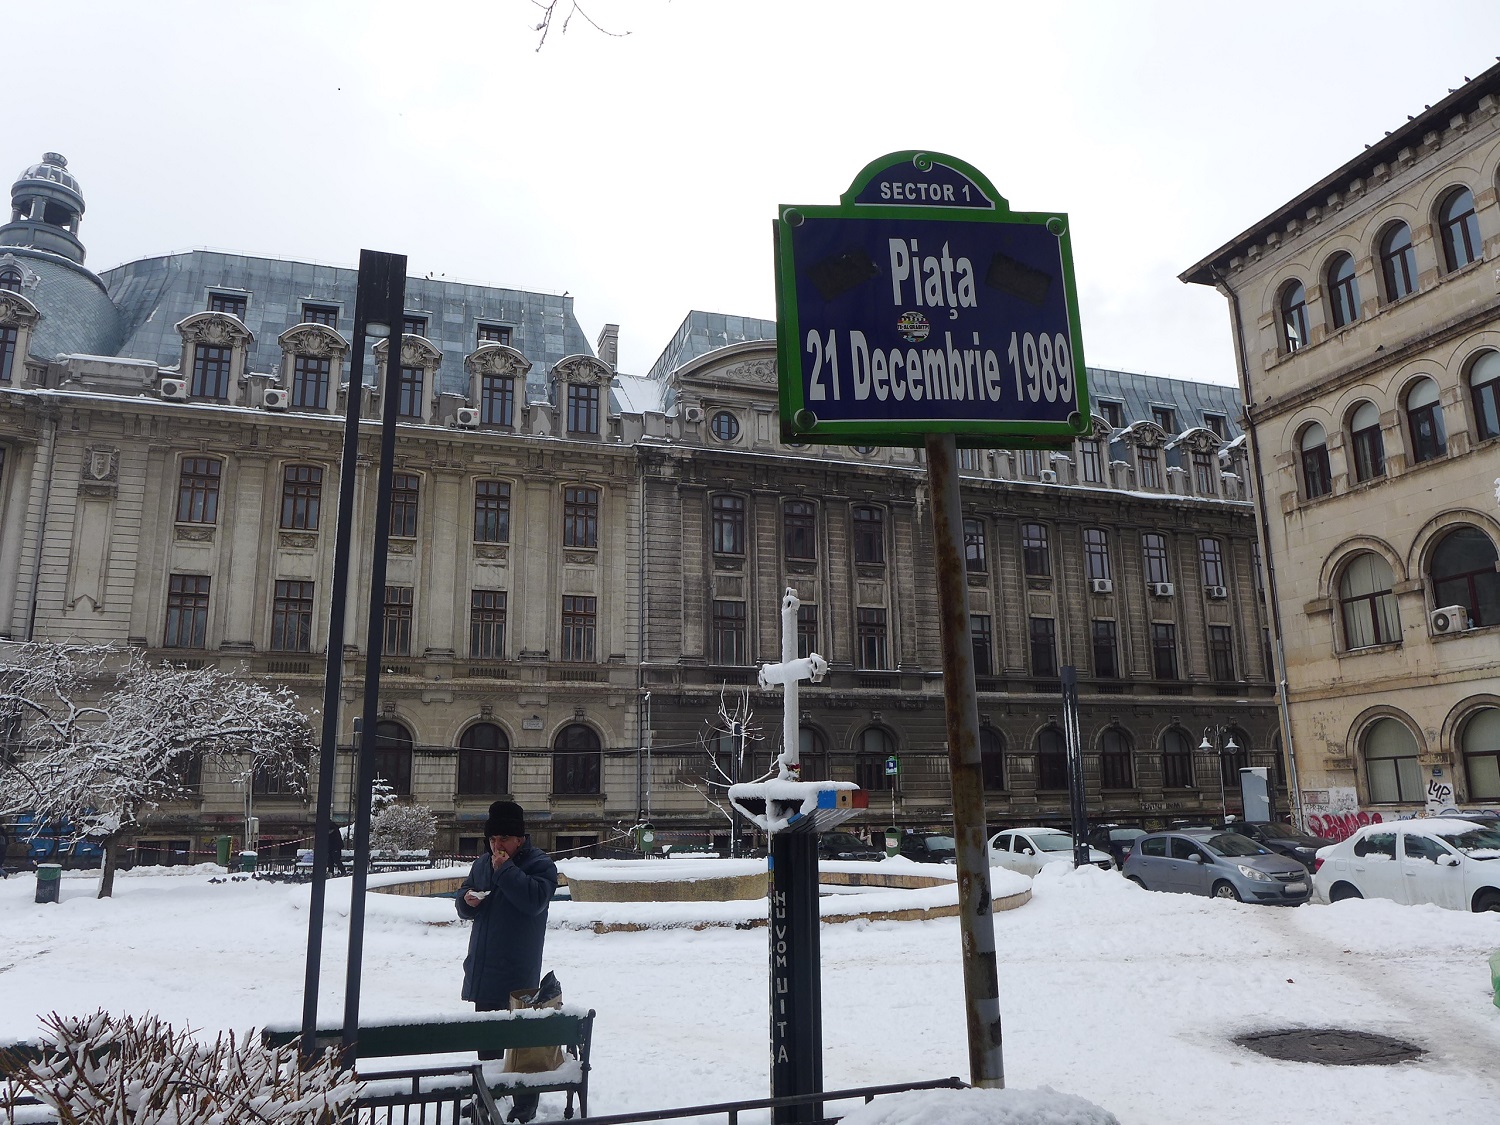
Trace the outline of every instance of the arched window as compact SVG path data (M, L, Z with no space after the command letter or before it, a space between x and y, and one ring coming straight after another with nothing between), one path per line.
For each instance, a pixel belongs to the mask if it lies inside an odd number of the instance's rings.
M1475 438L1480 441L1500 436L1500 352L1484 351L1469 366L1468 380L1475 419Z
M1382 236L1379 245L1379 256L1387 301L1396 301L1416 291L1417 271L1410 230L1404 222L1396 222L1388 227Z
M1194 747L1188 735L1175 727L1165 732L1160 740L1163 765L1163 788L1189 789L1194 787Z
M1435 606L1461 605L1467 608L1471 623L1478 626L1500 624L1500 573L1495 570L1497 552L1489 537L1477 528L1466 526L1450 532L1437 546L1432 555L1430 571Z
M1339 581L1339 595L1346 650L1400 642L1401 636L1398 609L1392 590L1393 574L1387 560L1373 552L1365 552L1355 556L1344 568Z
M1101 788L1108 790L1117 789L1129 789L1134 787L1133 758L1132 746L1128 735L1118 728L1111 727L1104 732L1101 741Z
M1314 421L1304 428L1299 439L1299 448L1305 498L1313 499L1328 495L1331 491L1331 470L1324 428Z
M1362 740L1370 802L1375 803L1415 802L1423 799L1423 789L1418 760L1418 748L1415 738L1405 725L1393 718L1382 718L1367 728Z
M1037 789L1042 790L1068 790L1068 773L1064 735L1056 727L1047 727L1038 734L1036 742L1037 764Z
M1446 437L1437 384L1432 378L1424 377L1417 380L1408 391L1406 397L1406 409L1411 445L1412 463L1419 463L1434 459L1446 453Z
M820 732L811 727L799 727L799 751L800 775L802 780L830 780L827 746L826 741Z
M553 793L561 795L596 795L600 793L601 745L597 733L588 726L574 723L564 728L556 737L553 744Z
M459 739L458 794L462 796L496 797L509 792L509 743L504 731L494 723L478 723L468 728Z
M1461 749L1468 785L1468 800L1494 802L1500 799L1500 708L1490 707L1479 711L1465 721L1460 738Z
M0 291L21 292L23 278L21 272L12 266L0 271Z
M1446 196L1439 210L1439 224L1447 271L1454 271L1478 259L1482 250L1473 194L1465 187L1456 189Z
M1284 351L1293 352L1305 346L1309 341L1308 320L1305 291L1302 283L1293 281L1282 290L1279 309L1282 331L1282 346Z
M1002 792L1006 790L1003 742L999 734L990 728L982 728L979 735L979 744L983 787L986 792Z
M375 759L375 774L389 784L396 795L407 796L412 793L412 778L413 739L409 730L400 722L387 720L378 722L376 728Z
M1326 274L1327 288L1334 329L1340 328L1359 319L1359 293L1353 258L1347 253L1339 253L1330 261Z
M855 765L856 781L859 786L868 791L890 790L893 781L885 772L885 759L895 753L895 743L889 732L877 727L870 727L862 732L859 739Z
M1358 406L1350 418L1351 444L1353 452L1355 478L1358 483L1384 476L1384 454L1379 411L1373 402L1365 401Z

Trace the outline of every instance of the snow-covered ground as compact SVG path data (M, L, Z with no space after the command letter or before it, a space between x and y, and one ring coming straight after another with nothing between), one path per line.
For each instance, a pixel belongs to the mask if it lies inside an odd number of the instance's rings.
M1292 1119L1327 1125L1441 1121L1446 1125L1492 1125L1500 1099L1500 1010L1492 1005L1486 957L1500 946L1500 917L1368 901L1279 909L1141 891L1112 873L1055 866L1036 879L1030 904L995 915L1008 1085L1074 1093L1113 1112L1124 1125L1194 1125ZM0 882L0 1042L34 1036L39 1012L145 1012L211 1031L300 1018L307 889L250 881L210 883L212 868L121 874L113 900L94 900L94 878L68 875L59 906L34 906L29 875ZM545 962L563 981L567 1002L598 1008L590 1107L596 1114L766 1095L767 981L765 930L685 928L684 904L628 904L643 921L670 917L676 928L597 934L581 925L591 904L558 903ZM967 1074L957 921L828 923L822 929L825 1078L829 1088ZM362 1009L373 1018L466 1010L458 997L467 929L449 924L446 902L370 896ZM1413 1040L1430 1052L1421 1062L1389 1067L1335 1068L1268 1060L1232 1045L1231 1037L1257 1029L1318 1026L1365 1028ZM321 1011L340 1013L346 922L331 891Z

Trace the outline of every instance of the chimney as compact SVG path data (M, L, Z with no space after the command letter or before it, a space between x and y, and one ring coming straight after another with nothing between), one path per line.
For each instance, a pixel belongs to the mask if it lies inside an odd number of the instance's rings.
M615 324L605 324L596 341L596 353L599 360L607 365L613 371L617 368L618 358L618 344L619 326Z

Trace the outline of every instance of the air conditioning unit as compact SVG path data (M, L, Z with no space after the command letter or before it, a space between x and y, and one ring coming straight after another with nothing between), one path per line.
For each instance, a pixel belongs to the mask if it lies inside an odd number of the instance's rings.
M1039 479L1041 483L1054 484L1058 483L1058 474L1055 470L1047 469L1039 471Z
M1168 582L1153 582L1148 584L1148 588L1151 595L1160 598L1169 598L1174 596L1174 587L1172 583Z
M702 406L696 405L687 405L683 411L683 419L688 423L701 423L705 417L705 412Z
M189 398L187 381L183 379L171 378L164 378L160 380L158 389L161 398L166 400L185 401Z
M1469 628L1469 617L1467 607L1456 605L1433 610L1430 615L1431 632L1438 635L1462 632Z
M1227 600L1228 592L1226 587L1219 585L1210 585L1205 587L1206 594L1209 599L1216 600Z
M290 394L288 390L280 388L268 388L263 395L262 404L266 410L283 411L289 409L290 399Z
M1105 578L1093 578L1089 580L1091 593L1096 594L1110 594L1113 590L1113 584L1111 579Z
M454 417L453 424L456 428L475 429L480 425L481 413L478 408L468 407L461 407L456 410Z

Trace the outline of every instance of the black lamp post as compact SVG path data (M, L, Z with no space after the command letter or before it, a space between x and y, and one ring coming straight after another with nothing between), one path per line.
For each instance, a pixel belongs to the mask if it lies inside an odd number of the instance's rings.
M1224 754L1236 755L1240 748L1226 728L1219 726L1210 726L1205 728L1203 738L1198 748L1201 753L1215 753L1218 757L1218 770L1221 793L1221 823L1227 823L1227 796L1224 778ZM1210 732L1214 738L1210 742Z

